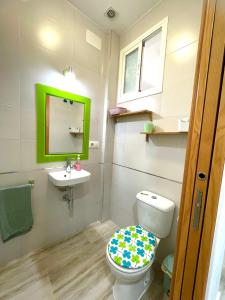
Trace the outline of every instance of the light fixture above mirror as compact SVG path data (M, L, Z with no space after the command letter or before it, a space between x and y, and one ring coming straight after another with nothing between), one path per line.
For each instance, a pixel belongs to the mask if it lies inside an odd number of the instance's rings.
M67 80L68 79L69 81L74 80L75 80L75 73L72 67L70 65L69 67L63 70L63 74Z

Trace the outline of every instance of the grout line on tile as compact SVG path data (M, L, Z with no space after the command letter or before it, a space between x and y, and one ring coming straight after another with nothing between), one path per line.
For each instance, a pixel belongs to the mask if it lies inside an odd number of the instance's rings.
M166 53L166 56L168 56L177 52L184 49L185 48L190 46L196 43L198 44L198 39L193 41L189 43L188 43L183 46L172 51Z
M135 171L141 173L156 177L162 179L173 182L180 184L182 184L182 182L180 181L175 180L171 179L161 176L155 174L140 170L126 166L115 163L111 163L114 165L124 168Z

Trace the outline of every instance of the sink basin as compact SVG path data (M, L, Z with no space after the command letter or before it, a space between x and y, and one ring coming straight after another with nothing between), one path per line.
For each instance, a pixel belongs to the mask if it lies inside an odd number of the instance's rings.
M73 170L69 173L64 170L62 171L56 171L48 173L49 179L55 186L62 187L73 186L77 184L85 182L89 180L91 175L88 171L83 170L79 171Z

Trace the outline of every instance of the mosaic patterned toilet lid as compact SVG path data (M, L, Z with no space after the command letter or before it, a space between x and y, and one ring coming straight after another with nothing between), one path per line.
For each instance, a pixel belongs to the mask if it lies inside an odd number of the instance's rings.
M124 268L131 269L138 269L146 266L154 260L155 251L157 244L155 236L150 232L146 231L142 226L138 225L130 226L116 231L110 240L108 244L108 252L112 260L118 265Z

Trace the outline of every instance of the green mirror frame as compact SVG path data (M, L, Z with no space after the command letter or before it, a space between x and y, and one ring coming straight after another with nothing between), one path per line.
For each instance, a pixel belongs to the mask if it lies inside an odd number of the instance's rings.
M36 84L36 97L37 119L37 162L40 163L53 162L60 161L64 161L69 158L70 159L76 159L78 154L80 155L80 159L84 160L88 159L89 141L90 116L90 99L86 97L74 94L41 84ZM46 96L49 95L61 98L65 98L79 103L84 104L84 112L83 135L83 145L81 153L73 153L51 154L47 154L46 151Z

